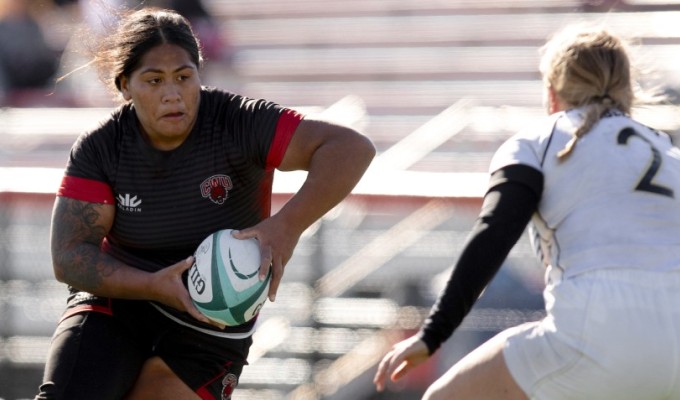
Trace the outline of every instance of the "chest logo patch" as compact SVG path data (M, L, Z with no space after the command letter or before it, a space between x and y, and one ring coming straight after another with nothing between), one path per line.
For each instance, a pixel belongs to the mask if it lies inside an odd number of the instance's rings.
M228 197L229 192L233 187L233 186L230 176L220 174L218 175L214 175L206 179L201 183L200 188L202 197L210 199L213 202L219 205L223 204Z
M132 195L128 193L124 194L117 194L117 200L118 208L123 211L132 212L140 212L142 211L141 207L142 201L137 195Z

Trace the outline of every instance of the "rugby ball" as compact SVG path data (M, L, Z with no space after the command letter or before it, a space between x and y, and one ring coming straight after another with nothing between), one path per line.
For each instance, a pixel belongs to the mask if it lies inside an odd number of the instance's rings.
M212 234L202 241L194 253L194 263L188 272L187 284L190 295L195 306L207 317L219 323L229 326L234 326L246 323L256 316L266 301L271 277L271 270L264 281L260 281L258 275L261 259L259 243L255 238L240 240L233 237L231 229L225 229Z

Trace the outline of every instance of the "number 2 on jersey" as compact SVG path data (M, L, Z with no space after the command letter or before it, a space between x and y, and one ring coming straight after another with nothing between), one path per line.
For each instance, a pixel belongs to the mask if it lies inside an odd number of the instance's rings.
M653 193L674 198L674 190L661 185L656 184L652 182L660 167L662 162L661 155L659 151L653 145L649 140L631 128L627 127L619 132L617 139L617 143L624 146L632 136L636 136L646 142L650 147L652 155L652 159L646 171L635 188L635 190Z

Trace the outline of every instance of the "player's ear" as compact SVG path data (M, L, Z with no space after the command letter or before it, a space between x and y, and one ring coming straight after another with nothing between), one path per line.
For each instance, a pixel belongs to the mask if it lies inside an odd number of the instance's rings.
M129 90L129 81L126 76L122 75L121 75L119 79L120 90L123 97L126 101L130 101L132 97Z
M555 91L551 86L546 87L547 95L547 104L548 114L552 114L556 112L561 111L564 109L561 101Z

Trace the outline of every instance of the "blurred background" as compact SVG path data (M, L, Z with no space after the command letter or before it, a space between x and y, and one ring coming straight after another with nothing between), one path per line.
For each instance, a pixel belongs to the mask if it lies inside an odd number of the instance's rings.
M680 1L534 0L245 0L157 1L145 4L175 8L191 19L204 45L207 61L203 82L251 97L264 98L349 125L368 135L377 146L378 156L353 195L306 232L287 268L276 302L264 306L249 360L234 400L341 400L416 399L448 366L501 329L543 316L543 274L524 236L456 334L421 368L381 395L370 384L378 360L394 342L416 331L448 276L478 211L486 184L486 171L493 151L507 138L543 113L538 50L549 34L570 21L604 21L609 27L634 39L633 55L641 72L640 87L665 94L666 102L634 109L636 118L675 137L680 133L680 23ZM71 144L79 134L98 125L116 104L90 69L75 69L87 63L73 34L86 25L94 29L106 25L106 7L137 6L139 2L119 0L0 0L0 400L32 399L39 385L49 340L65 302L66 288L53 280L49 251L50 211ZM290 197L305 176L276 173L274 212ZM54 80L73 71L67 78L56 84Z

